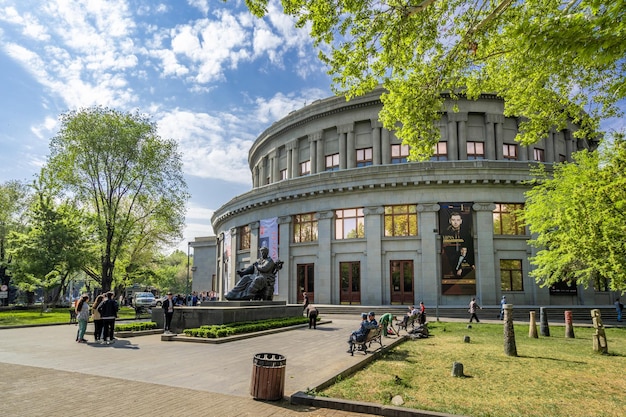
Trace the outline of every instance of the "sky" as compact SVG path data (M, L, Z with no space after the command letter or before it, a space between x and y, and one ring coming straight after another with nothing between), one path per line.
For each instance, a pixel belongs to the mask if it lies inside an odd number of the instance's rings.
M49 142L59 130L58 116L69 111L92 106L101 106L146 114L157 124L160 137L177 140L184 163L183 169L190 193L183 239L172 246L186 252L188 243L197 237L215 235L209 221L215 210L234 197L251 189L251 174L247 161L249 149L257 136L275 121L317 99L331 96L330 81L306 30L295 29L292 20L283 14L278 2L272 0L266 17L260 20L249 13L241 0L0 0L0 183L12 180L31 182L45 163L49 153Z
M186 251L188 242L198 237L215 235L209 221L215 210L236 196L252 189L251 175L247 160L248 152L256 137L275 121L315 100L331 96L330 79L320 61L306 29L296 30L292 20L284 15L278 1L270 0L268 15L263 19L252 17L242 0L0 0L0 183L12 180L31 182L45 163L49 153L49 142L59 130L58 116L69 111L92 106L103 106L129 112L140 111L157 123L159 136L177 141L184 163L183 169L190 193L183 238L171 246ZM604 121L603 128L609 130L625 128L624 118Z

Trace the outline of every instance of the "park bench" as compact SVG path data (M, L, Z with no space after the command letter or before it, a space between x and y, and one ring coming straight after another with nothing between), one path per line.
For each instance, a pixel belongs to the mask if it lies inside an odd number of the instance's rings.
M406 322L402 321L404 320L396 322L396 326L398 327L397 335L399 335L401 329L404 329L407 333L408 331L408 327L411 326L411 328L415 328L415 321L418 320L419 314L420 313L409 316L408 320Z
M375 342L379 343L381 348L383 347L382 342L382 326L379 326L370 330L367 335L365 340L361 342L356 342L351 345L350 352L353 357L355 349L361 351L365 354L367 354L367 348L372 346L370 345Z
M69 309L69 316L70 314L69 324L77 324L77 315L74 309Z

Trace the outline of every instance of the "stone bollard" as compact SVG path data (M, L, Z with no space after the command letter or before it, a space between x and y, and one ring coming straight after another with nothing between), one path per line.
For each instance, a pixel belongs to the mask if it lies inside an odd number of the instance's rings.
M452 371L451 375L454 377L464 377L463 364L458 362L454 362L453 364Z
M565 320L565 338L575 338L574 334L573 325L572 311L566 311L564 312Z
M608 347L605 332L601 318L601 312L597 309L592 309L591 312L592 319L595 330L595 334L593 336L593 350L604 354L608 354Z
M547 313L544 307L540 307L540 335L543 336L548 337L550 336Z
M470 336L466 336L468 335L464 336L464 340L463 338L464 343L470 343Z
M530 318L529 337L532 338L538 338L538 335L536 323L536 312L534 311L530 311Z
M513 304L504 304L504 353L508 356L518 356L517 354L515 338L513 322Z

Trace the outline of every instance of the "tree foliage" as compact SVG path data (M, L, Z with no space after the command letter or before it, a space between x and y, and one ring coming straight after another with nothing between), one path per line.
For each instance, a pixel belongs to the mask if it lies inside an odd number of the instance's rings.
M509 0L490 1L476 0L281 0L285 13L295 18L299 27L308 26L317 45L322 47L320 57L328 65L336 93L345 93L348 98L365 94L381 84L388 92L381 97L384 105L380 118L386 128L395 130L398 137L411 146L411 159L427 159L432 153L434 144L439 140L440 132L432 123L440 118L440 113L454 108L444 108L444 93L455 99L461 93L472 99L485 92L496 93L505 100L505 116L521 117L520 132L517 139L524 144L534 143L546 136L550 128L563 129L569 119L580 125L577 137L589 137L595 134L600 118L613 116L619 113L616 103L625 97L626 5L624 0L605 1L593 0L528 0L520 2ZM268 0L246 0L249 9L259 17L267 13Z
M12 249L13 261L12 269L14 280L22 290L31 292L39 288L44 288L44 297L47 301L47 292L55 286L64 286L68 277L73 273L79 271L86 262L88 254L88 235L83 228L80 214L69 202L56 202L55 198L58 192L52 184L46 182L43 170L38 180L32 183L34 197L30 207L26 214L29 220L27 230L21 232L13 231L9 237ZM58 300L52 299L53 305Z
M48 164L49 172L67 191L86 215L85 221L94 228L98 259L98 268L85 267L85 272L100 282L104 291L111 289L114 282L114 270L119 273L118 260L126 268L146 252L167 244L181 236L184 220L185 206L189 196L182 172L182 160L175 141L160 138L156 132L156 125L145 116L138 113L124 113L100 107L71 111L61 116L61 129L50 145L51 154Z
M607 278L610 290L626 291L626 194L626 142L620 137L603 152L582 151L574 154L574 163L556 164L552 177L543 169L536 171L537 183L526 195L527 199L524 211L524 218L534 238L529 243L539 250L530 262L537 267L530 273L539 282L549 285L562 281L573 282L586 286Z

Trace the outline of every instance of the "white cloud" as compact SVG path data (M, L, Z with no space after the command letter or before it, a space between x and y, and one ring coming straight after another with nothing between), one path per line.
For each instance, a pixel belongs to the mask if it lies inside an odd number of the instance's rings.
M50 138L53 133L56 132L58 125L58 120L52 117L46 117L43 123L33 126L31 126L31 130L38 138L42 140L46 140Z

